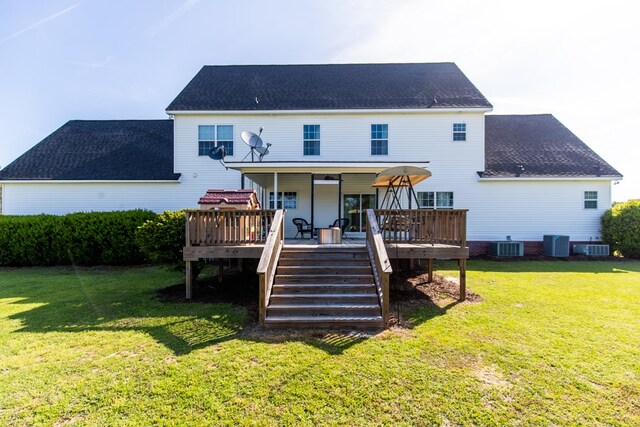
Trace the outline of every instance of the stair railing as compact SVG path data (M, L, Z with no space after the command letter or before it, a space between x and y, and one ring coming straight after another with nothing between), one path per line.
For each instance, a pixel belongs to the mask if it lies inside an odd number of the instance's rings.
M382 312L383 325L386 328L388 324L389 312L389 279L392 269L386 250L382 234L375 213L373 209L366 209L366 242L370 260L373 270L375 283Z
M281 209L276 211L267 236L263 252L258 265L257 271L259 278L259 321L261 326L264 326L266 315L267 306L270 298L278 262L282 248L284 244L284 211Z

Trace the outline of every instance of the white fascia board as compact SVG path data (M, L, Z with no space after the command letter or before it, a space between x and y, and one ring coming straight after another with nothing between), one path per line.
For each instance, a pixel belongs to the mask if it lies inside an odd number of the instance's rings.
M145 184L179 184L181 180L28 180L0 180L0 185L3 184L80 184L91 183L130 184L138 184L136 183Z
M493 108L427 108L423 109L346 109L324 110L176 110L166 110L166 114L171 116L182 115L277 115L302 115L355 114L404 114L411 113L415 114L426 113L484 113L493 111Z
M419 162L335 162L328 161L326 162L241 162L233 163L229 162L225 163L225 167L229 169L237 170L244 173L270 173L274 172L287 173L378 173L385 169L398 166L407 166L428 167L429 161Z
M495 182L518 181L618 181L623 179L622 176L605 176L595 177L591 176L585 177L567 177L563 176L549 177L543 177L479 177L478 180L480 182Z

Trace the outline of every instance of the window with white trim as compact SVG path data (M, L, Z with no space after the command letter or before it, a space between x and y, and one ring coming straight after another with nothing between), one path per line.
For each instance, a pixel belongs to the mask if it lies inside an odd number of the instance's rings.
M212 148L216 148L220 146L225 146L225 156L233 156L233 125L198 125L198 156L206 156Z
M314 155L316 156L320 155L320 125L303 125L303 155L308 156Z
M453 141L466 141L466 123L453 123Z
M371 155L388 155L388 124L371 124Z
M454 205L454 196L453 192L417 192L417 196L418 202L421 208L440 209L453 209Z
M584 191L584 209L597 209L598 207L598 192L596 191Z
M269 192L269 209L297 209L297 192L278 192L277 208L274 207L274 192Z

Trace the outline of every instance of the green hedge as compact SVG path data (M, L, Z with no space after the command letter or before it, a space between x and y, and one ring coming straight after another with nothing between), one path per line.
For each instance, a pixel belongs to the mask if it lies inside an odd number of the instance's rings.
M22 216L0 216L0 265L11 266L73 265L123 265L140 263L146 261L135 242L135 230L147 220L157 217L153 212L144 210L127 211L75 213L62 216L48 215Z
M640 259L640 200L631 200L625 203L617 203L603 215L601 222L602 224L601 234L604 242L610 244L613 250L617 251L621 255L627 258L631 258Z
M177 270L182 270L184 266L182 255L183 248L185 244L185 210L179 211L166 211L152 219L148 220L137 229L135 237L140 250L150 262L169 264Z

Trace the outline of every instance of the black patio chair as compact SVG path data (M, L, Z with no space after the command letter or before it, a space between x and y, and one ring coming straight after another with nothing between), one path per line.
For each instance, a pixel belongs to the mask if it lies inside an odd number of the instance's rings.
M296 226L297 228L297 233L295 236L296 239L299 234L303 239L305 233L309 233L310 239L313 235L313 230L311 226L305 219L301 218L293 218L292 221Z
M350 223L349 219L347 218L343 218L339 219L336 219L333 224L328 227L338 227L342 230L341 231L343 237L345 236L345 232L348 227Z

